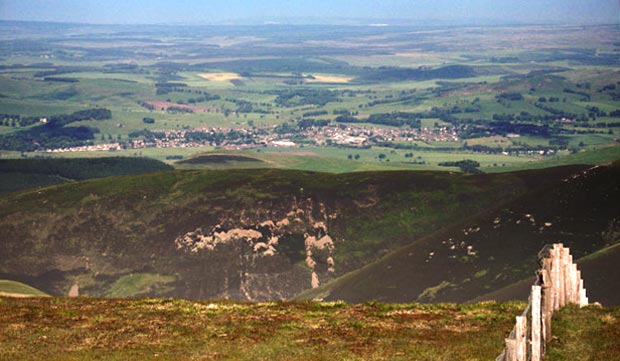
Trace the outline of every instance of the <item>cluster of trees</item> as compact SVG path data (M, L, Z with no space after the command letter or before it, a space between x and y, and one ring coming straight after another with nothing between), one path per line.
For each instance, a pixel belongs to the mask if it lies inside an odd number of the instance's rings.
M591 96L589 93L581 91L577 91L569 88L564 88L563 91L565 93L578 95L582 96L581 100L585 101L589 101L591 100ZM590 88L589 84L586 88L586 89L590 89ZM580 87L582 87L578 84L577 86Z
M480 163L476 161L468 159L457 161L442 162L438 163L439 166L450 167L458 167L461 171L465 173L469 173L473 174L482 173L478 168L480 167Z
M366 74L362 75L362 78L367 81L378 81L382 82L389 81L418 80L445 79L453 79L473 77L476 76L476 72L472 67L464 65L450 65L438 68L420 67L416 69L393 67L380 67L367 72Z
M98 108L94 109L84 110L70 114L46 116L35 116L23 117L19 115L3 114L0 117L5 119L5 125L7 120L11 120L12 126L18 125L24 127L32 125L41 122L41 119L45 119L48 124L52 125L63 126L70 123L85 120L101 120L110 119L112 115L110 110L103 108Z
M49 117L46 126L55 126L57 127L66 125L70 123L75 122L87 120L104 120L112 118L112 113L109 109L103 108L95 108L93 109L83 110L75 112L71 114L55 115Z
M609 83L611 84L604 85L600 90L599 88L598 92L613 91L617 89L617 85L613 83Z
M98 128L85 126L71 127L64 127L71 123L86 120L100 120L109 119L113 116L110 110L103 108L98 108L79 111L71 114L54 115L47 118L47 122L29 129L16 132L0 136L0 149L7 149L21 151L32 151L45 149L71 147L91 144L95 134L100 132ZM23 120L32 121L32 118L20 118ZM40 118L36 118L37 123Z
M318 110L316 111L306 112L302 114L302 116L303 118L310 117L318 116L327 115L329 114L327 110Z
M359 114L358 111L350 111L347 109L334 109L333 112L334 115L340 115L351 116L355 116Z
M211 94L205 91L194 89L188 88L187 84L181 83L160 83L160 87L157 88L157 94L166 94L170 92L177 92L182 93L195 94L199 97L193 97L188 99L187 102L191 104L221 99L222 98L218 95ZM183 85L181 86L175 86L177 85ZM162 93L163 90L166 93Z
M56 82L71 83L75 83L79 82L79 79L74 78L60 77L45 77L43 80L47 82Z
M72 147L93 144L94 135L100 131L96 128L83 126L75 127L47 127L43 125L34 128L6 135L0 136L0 149L4 149L20 151L33 151L47 149Z
M546 125L539 125L527 123L515 123L507 121L494 121L485 125L481 125L467 128L460 132L460 136L464 139L483 137L491 135L500 135L505 136L508 134L533 135L531 136L551 137L551 129Z
M99 70L95 67L73 66L59 66L53 69L40 71L35 73L33 77L41 78L78 72L93 71Z
M606 117L607 115L608 114L604 111L595 106L586 106L586 109L588 113L591 118L596 119L597 115L599 117Z
M496 99L499 100L518 101L523 100L524 98L521 93L513 92L509 93L503 93L495 96Z
M547 115L539 117L545 120L551 120L555 119L559 117L568 118L580 121L587 121L588 119L585 114L581 114L581 115L564 111L538 102L533 105L551 114L552 115Z
M306 129L310 127L322 127L327 126L330 122L330 120L303 119L297 123L297 126L301 129Z
M558 102L560 101L559 97L554 97L550 96L549 98L543 97L539 97L538 101L542 103L545 102ZM566 98L564 98L563 100L565 103L566 99Z
M155 84L156 90L156 94L161 95L167 94L171 92L178 91L180 91L182 87L183 88L188 87L188 85L184 83L176 82L165 82L161 83L157 83Z
M293 134L297 132L298 128L290 123L286 122L283 122L283 123L279 125L274 128L274 132L277 134Z
M209 143L215 145L219 145L226 141L232 142L249 144L254 143L254 137L250 134L244 133L237 131L232 130L225 133L219 133L191 132L185 132L185 140L189 142Z
M384 99L374 100L368 103L367 104L368 107L372 107L377 105L401 102L411 101L416 99L415 95L402 96L402 97L395 98L391 95L387 95Z
M362 119L351 116L345 115L338 116L334 121L341 123L367 123L384 125L400 127L406 125L412 128L421 128L421 122L418 117L419 113L396 112L391 113L372 114L366 119Z
M184 107L175 106L171 106L166 109L168 113L194 113L194 111L192 109Z
M156 110L155 106L152 105L146 102L142 101L138 101L137 103L141 106L151 111L152 111Z
M262 109L259 107L271 108L271 103L259 102L261 103L251 102L246 100L234 98L226 98L225 101L233 103L237 105L236 113L256 113L269 114L270 111Z
M313 105L323 106L330 102L336 102L340 101L338 92L321 89L284 89L286 90L276 91L277 99L276 97L275 102L278 106L285 107L290 107L315 104Z

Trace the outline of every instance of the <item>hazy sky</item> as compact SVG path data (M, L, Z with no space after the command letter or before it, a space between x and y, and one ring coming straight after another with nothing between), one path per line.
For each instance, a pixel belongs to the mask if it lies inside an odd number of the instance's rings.
M429 19L459 22L483 21L530 22L561 22L614 23L618 22L618 0L382 0L378 1L360 0L179 0L175 1L161 0L0 0L0 20L26 20L68 22L107 23L179 23L206 24L240 20L255 23L265 21L292 21L296 19L361 18L372 20L383 20L393 18L419 20Z

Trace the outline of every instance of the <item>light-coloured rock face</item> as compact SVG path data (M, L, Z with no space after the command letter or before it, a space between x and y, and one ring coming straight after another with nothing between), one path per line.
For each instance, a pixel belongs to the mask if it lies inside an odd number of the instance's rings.
M178 237L175 241L177 249L184 249L189 252L196 253L201 249L205 249L211 251L215 249L220 244L226 244L233 240L244 240L250 244L251 244L262 237L262 233L253 229L248 229L236 228L226 231L218 231L216 228L209 233L205 235L200 227L193 232L189 232L182 236ZM254 247L255 251L259 248Z
M77 283L74 283L71 288L68 294L68 297L79 297L79 287Z
M320 286L319 278L318 277L317 273L313 271L311 275L311 284L312 288L316 288Z
M282 219L263 219L258 222L253 222L247 215L248 211L239 215L239 221L224 220L219 224L212 226L208 232L199 227L175 238L175 245L178 250L192 254L199 254L203 252L218 252L218 247L238 242L234 245L244 245L240 251L251 263L264 258L264 262L269 262L268 258L280 254L279 248L283 247L283 242L290 242L290 235L303 235L305 256L305 264L310 270L310 285L314 288L321 284L320 277L326 277L327 273L335 273L335 262L333 255L336 242L329 234L328 224L336 218L336 214L328 214L326 205L320 203L316 207L310 199L302 201L294 200L291 208ZM247 285L242 282L240 292L244 295L253 293L247 289ZM237 224L238 226L226 229L221 224ZM257 275L245 276L244 280L253 279L255 283Z

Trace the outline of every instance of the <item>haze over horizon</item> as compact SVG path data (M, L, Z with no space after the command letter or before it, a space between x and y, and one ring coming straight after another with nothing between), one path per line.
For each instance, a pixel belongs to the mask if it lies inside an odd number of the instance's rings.
M317 0L313 2L300 1L266 0L262 1L250 0L209 1L189 0L170 1L160 0L114 0L102 2L95 0L60 0L56 1L36 0L27 1L13 0L1 0L0 5L0 20L19 21L75 22L80 23L105 24L256 24L275 23L298 24L339 24L385 22L397 25L410 21L429 23L434 22L461 24L468 23L497 24L530 23L571 23L612 24L618 21L618 2L614 0L527 0L516 2L509 0L447 0L443 1L421 0L414 1L400 0L368 1L338 0Z

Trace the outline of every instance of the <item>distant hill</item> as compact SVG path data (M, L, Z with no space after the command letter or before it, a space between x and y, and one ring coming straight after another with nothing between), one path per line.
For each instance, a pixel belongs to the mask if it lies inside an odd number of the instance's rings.
M48 295L39 290L22 283L8 280L0 280L0 296L18 297L41 296L46 296Z
M616 267L620 261L620 243L615 244L588 255L577 260L578 268L582 272L582 276L588 297L593 302L598 302L604 305L620 305L620 294L610 286L620 284L620 268ZM498 300L496 301L519 300L526 299L530 291L531 284L533 283L533 276L490 293L478 297L472 301ZM617 232L619 230L613 227L605 232Z
M76 281L82 294L109 297L147 296L170 296L192 298L229 298L241 300L285 299L358 269L416 240L422 245L428 235L458 221L528 194L534 189L545 189L589 168L581 166L496 174L466 175L461 173L396 171L331 174L281 170L169 171L88 180L0 196L0 277L25 282L54 295L65 295ZM453 270L439 268L425 280L427 287L440 283L444 273L461 272L461 267ZM436 246L416 252L415 263L426 268L429 251L441 251ZM467 248L456 242L463 265L475 264L472 257L463 258ZM498 288L522 277L520 273L492 284ZM514 257L520 260L539 248L540 241ZM390 293L382 289L381 297L365 294L353 299L391 298ZM416 274L403 273L393 278L416 280ZM484 279L492 278L497 268L490 266ZM526 262L523 272L531 272L531 262ZM476 252L483 252L482 245L473 244ZM369 282L368 287L380 286Z
M317 298L355 302L374 300L389 302L465 302L487 294L483 299L507 299L528 297L522 290L531 284L533 273L537 268L537 253L545 244L561 242L568 246L576 259L587 256L580 263L591 299L620 305L620 299L611 285L618 280L618 271L614 265L619 255L617 247L609 247L620 241L620 162L612 165L594 167L537 188L506 203L500 203L481 214L472 216L417 240L376 262L314 290L301 294L299 298ZM491 292L513 285L499 293Z
M162 162L148 158L106 157L102 158L66 158L44 159L0 159L0 193L8 192L63 183L73 181L112 176L144 173L172 169L172 167Z

